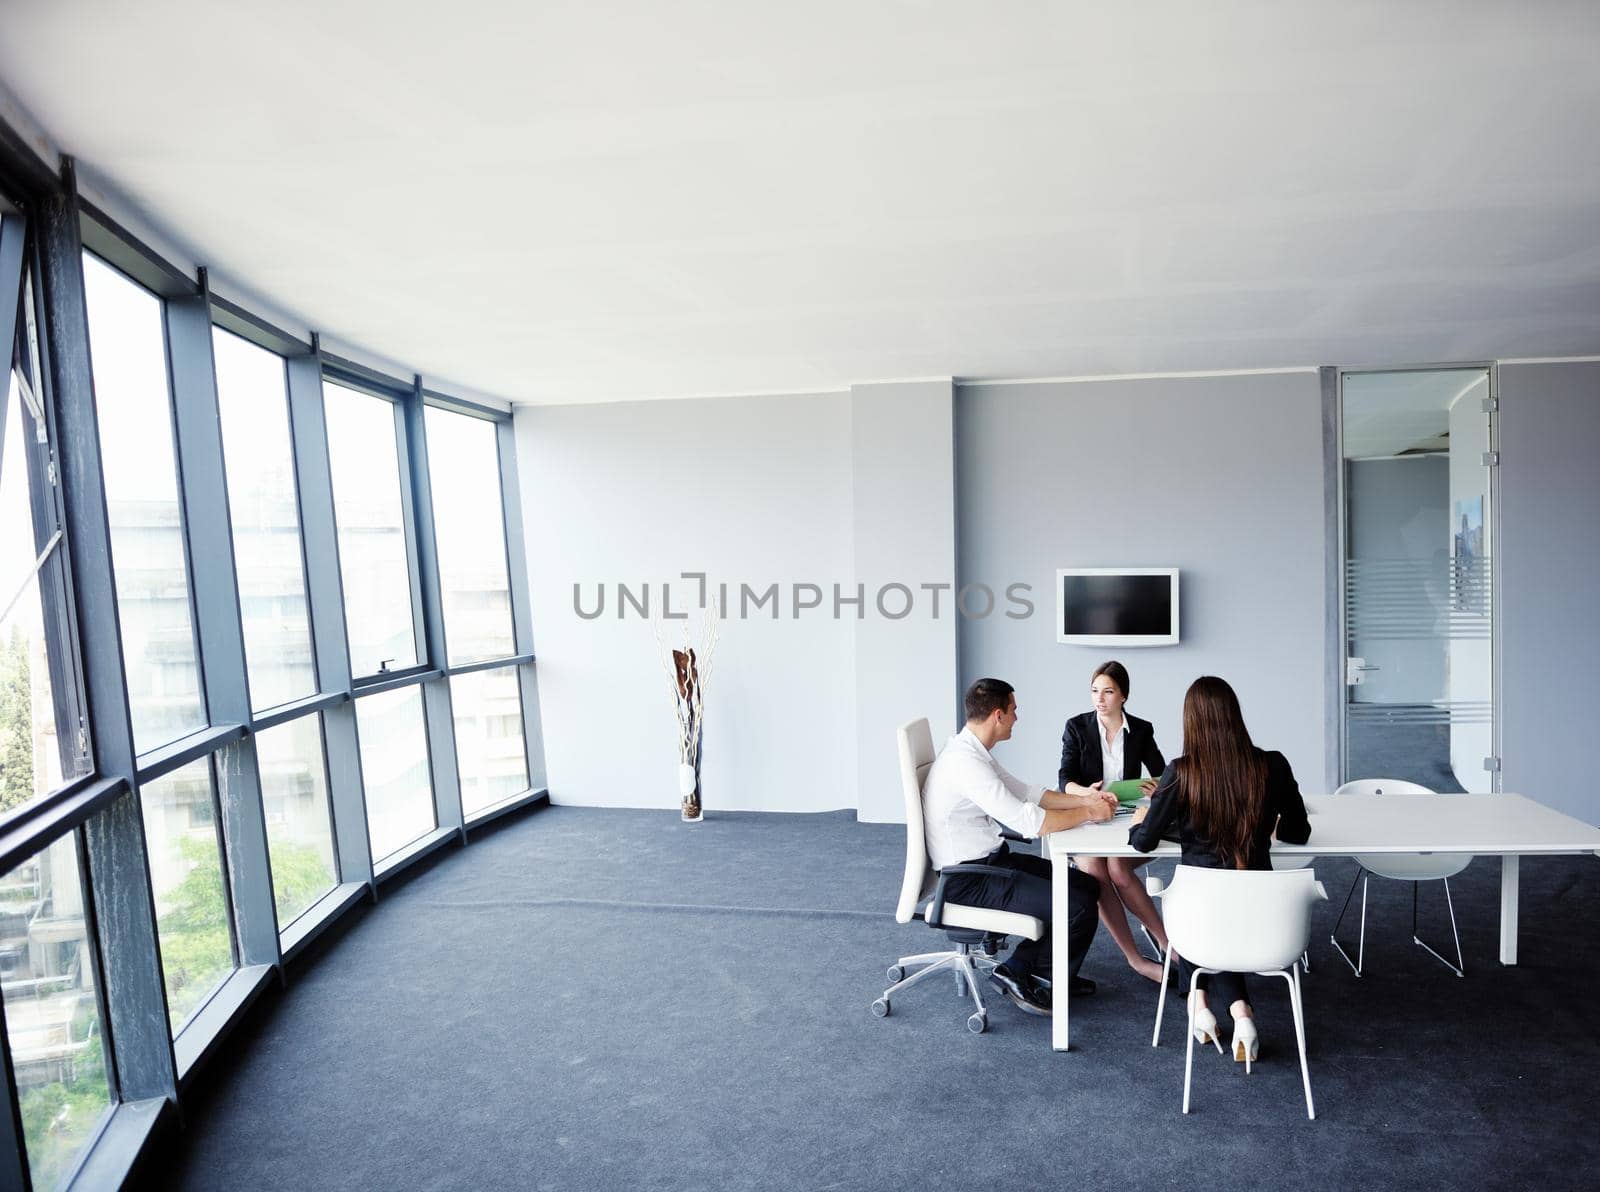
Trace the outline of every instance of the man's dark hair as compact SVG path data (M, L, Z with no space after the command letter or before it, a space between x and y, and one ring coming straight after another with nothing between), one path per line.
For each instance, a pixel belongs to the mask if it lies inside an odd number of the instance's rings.
M1004 712L1009 709L1015 689L1008 682L995 678L982 678L973 683L966 692L964 699L964 709L968 722L984 721L996 711Z

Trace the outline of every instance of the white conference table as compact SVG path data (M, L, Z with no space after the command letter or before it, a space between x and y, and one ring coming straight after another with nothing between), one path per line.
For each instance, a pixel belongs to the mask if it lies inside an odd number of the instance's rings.
M1522 856L1600 853L1600 830L1518 794L1449 794L1322 795L1306 797L1312 836L1305 846L1274 842L1273 854L1338 857L1382 853L1446 853L1501 857L1501 906L1500 961L1509 966L1517 962L1519 863ZM1068 921L1068 882L1064 875L1070 856L1178 858L1179 844L1165 840L1152 854L1141 854L1127 843L1132 817L1120 815L1105 823L1087 825L1047 835L1047 854L1052 864L1053 921L1059 925ZM1058 996L1053 1004L1052 1047L1060 1052L1069 1048L1069 997ZM1053 971L1066 974L1069 966L1064 930L1052 931Z

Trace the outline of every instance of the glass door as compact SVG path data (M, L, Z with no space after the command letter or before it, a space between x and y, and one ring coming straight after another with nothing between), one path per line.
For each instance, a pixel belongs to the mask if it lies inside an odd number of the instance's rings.
M1343 780L1380 777L1408 780L1441 792L1488 792L1496 789L1492 508L1495 404L1489 367L1342 373L1340 411L1344 661Z

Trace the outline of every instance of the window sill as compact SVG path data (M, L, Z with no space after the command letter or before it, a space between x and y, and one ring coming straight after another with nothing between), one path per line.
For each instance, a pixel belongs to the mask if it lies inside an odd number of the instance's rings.
M528 806L549 804L549 793L547 789L530 789L474 813L466 819L464 827L468 830L478 827L509 813Z
M179 1033L173 1044L180 1091L215 1053L222 1042L278 971L272 965L252 965L239 968L216 990L204 1007L195 1014Z
M454 840L461 839L461 829L445 827L436 829L387 857L375 867L374 880L380 882L389 879L415 862Z
M137 1182L138 1169L167 1124L176 1122L175 1105L164 1097L118 1104L93 1145L66 1188L74 1192L91 1192Z
M370 892L369 884L362 882L348 882L337 886L290 924L280 935L280 949L284 963L289 962Z

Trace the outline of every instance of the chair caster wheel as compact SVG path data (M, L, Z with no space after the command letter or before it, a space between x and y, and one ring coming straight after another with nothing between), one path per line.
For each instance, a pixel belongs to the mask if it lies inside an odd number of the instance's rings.
M974 1013L966 1021L967 1027L969 1031L975 1034L981 1034L985 1032L987 1024L986 1014Z
M892 965L887 970L887 979L891 984L895 984L901 981L905 976L905 971L903 967L899 965Z
M880 998L871 1003L871 1010L874 1016L881 1018L889 1016L891 1009L890 1001L886 998Z

